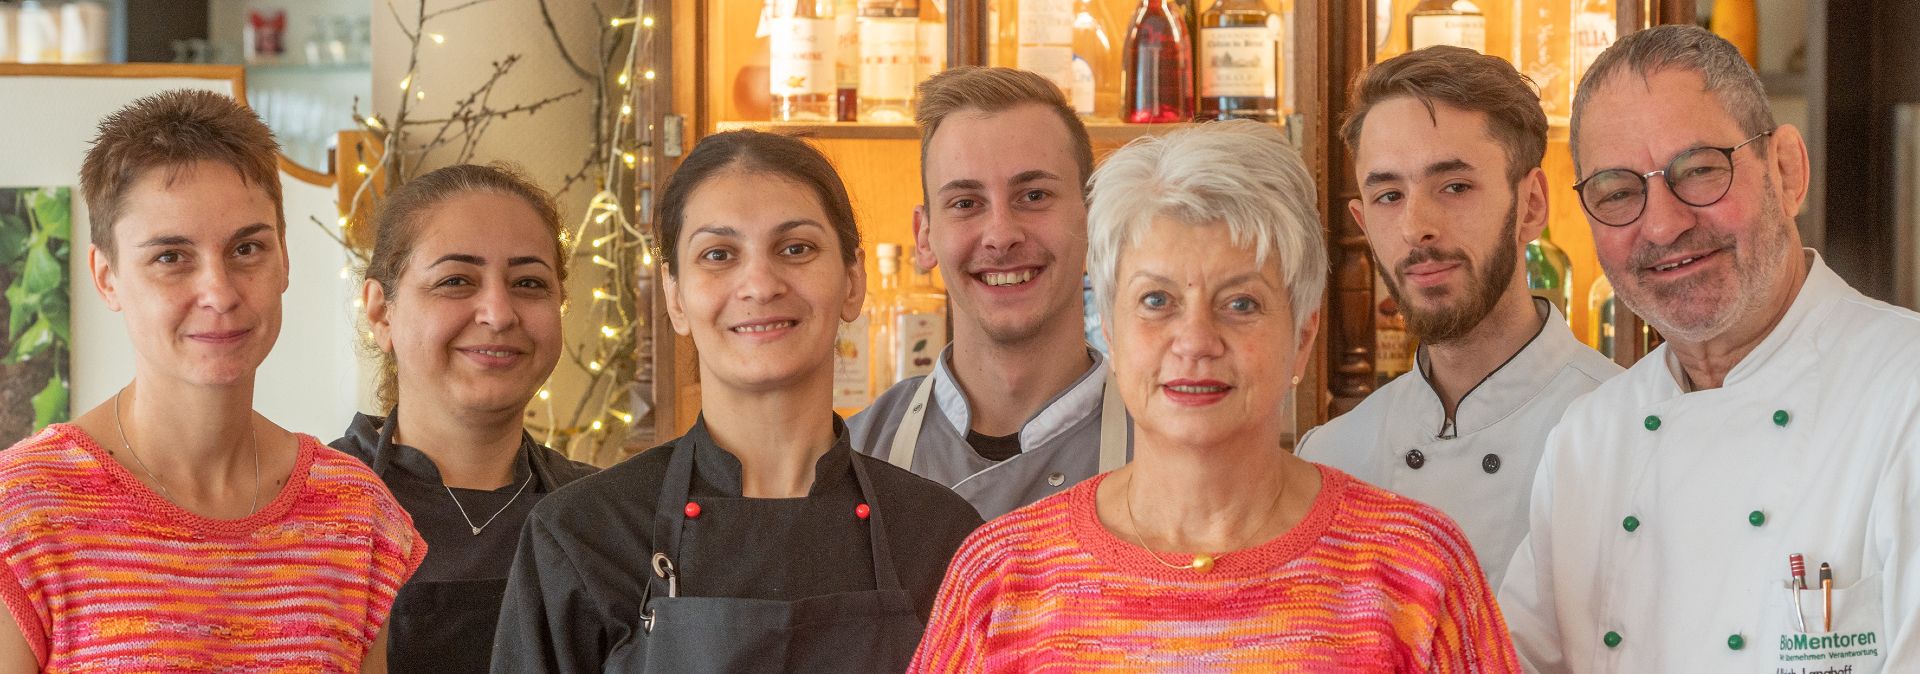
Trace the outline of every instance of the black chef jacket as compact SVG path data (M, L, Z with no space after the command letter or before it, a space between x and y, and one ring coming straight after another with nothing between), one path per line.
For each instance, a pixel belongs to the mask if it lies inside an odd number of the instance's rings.
M783 514L735 531L713 531L708 524L682 546L677 564L680 596L791 600L872 589L876 586L868 529L854 513L862 498L850 461L863 461L880 507L887 508L887 538L901 582L924 623L949 561L965 537L983 522L971 505L946 487L870 457L852 452L844 423L835 416L836 445L817 461L814 481L803 507L778 510ZM600 672L612 647L637 635L651 554L651 526L667 463L677 439L562 489L535 508L525 527L502 609L493 658L494 672ZM739 460L715 444L702 419L684 436L696 447L690 498L742 496Z
M593 466L569 460L523 433L512 482L494 491L452 489L475 526L495 518L476 536L448 493L437 467L425 454L412 447L393 443L393 419L356 414L345 435L329 445L372 465L428 543L428 554L415 574L397 595L389 624L389 669L395 672L488 672L495 623L520 531L533 505L558 487L597 471ZM375 461L382 452L388 454L384 466ZM525 492L514 498L525 482Z

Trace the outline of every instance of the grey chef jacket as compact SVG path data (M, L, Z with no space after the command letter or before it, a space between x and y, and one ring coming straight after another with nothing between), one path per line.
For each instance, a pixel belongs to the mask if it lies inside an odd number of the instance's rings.
M1462 527L1492 587L1499 587L1510 559L1528 531L1528 510L1534 477L1548 435L1571 402L1622 371L1619 366L1574 338L1560 310L1544 300L1533 300L1546 315L1542 327L1530 342L1461 398L1450 429L1442 402L1427 380L1424 348L1417 368L1388 382L1353 410L1309 432L1300 442L1299 457L1340 469L1357 478L1439 508Z
M1020 454L1001 462L981 457L965 439L972 411L950 370L951 345L936 362L930 399L912 461L911 471L955 490L989 520L1059 492L1100 472L1099 462L1103 397L1109 370L1104 354L1088 348L1093 366L1025 423L1019 433ZM848 422L855 451L889 461L894 438L924 377L914 377L895 384ZM1127 456L1131 457L1131 433L1129 428Z

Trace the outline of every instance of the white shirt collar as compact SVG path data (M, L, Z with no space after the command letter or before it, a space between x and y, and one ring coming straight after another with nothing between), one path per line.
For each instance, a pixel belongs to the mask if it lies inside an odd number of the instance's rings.
M1811 248L1803 248L1804 262L1807 266L1807 275L1785 314L1762 341L1727 372L1722 386L1738 382L1762 370L1768 361L1781 354L1782 349L1821 308L1829 305L1830 301L1851 290L1850 286L1826 265L1818 252ZM1680 365L1671 348L1663 345L1660 360L1668 369L1677 391L1685 392Z
M1078 380L1051 400L1023 425L1019 435L1022 451L1046 444L1101 408L1108 368L1106 357L1098 350L1086 348L1094 364ZM931 396L945 418L963 435L970 429L970 407L951 370L952 345L948 345L943 351L933 372L934 382Z

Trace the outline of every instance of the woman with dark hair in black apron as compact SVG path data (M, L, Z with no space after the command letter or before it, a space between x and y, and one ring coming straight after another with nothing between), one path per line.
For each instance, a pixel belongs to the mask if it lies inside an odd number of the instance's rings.
M981 520L970 505L945 487L850 450L845 424L831 411L835 344L841 323L859 317L865 294L863 258L846 191L825 156L799 139L738 130L703 139L661 191L658 220L667 310L676 332L692 338L699 352L702 416L686 435L560 490L535 508L522 534L495 641L494 672L726 672L903 672L910 662L949 559Z
M566 254L558 215L550 197L525 177L505 167L456 164L419 176L392 193L383 203L363 287L367 321L381 355L379 402L386 416L358 414L332 446L367 463L407 511L430 548L417 573L400 589L391 612L388 658L392 672L484 672L518 534L533 504L555 489L594 470L535 442L522 426L522 412L551 373L560 354Z

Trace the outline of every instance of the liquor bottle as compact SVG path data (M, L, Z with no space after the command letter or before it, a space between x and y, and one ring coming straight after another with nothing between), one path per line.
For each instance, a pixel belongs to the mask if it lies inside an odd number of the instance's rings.
M1416 350L1415 339L1408 330L1406 318L1383 280L1376 274L1374 281L1375 315L1375 350L1374 355L1375 387L1383 386L1392 379L1413 369Z
M1373 57L1375 63L1384 61L1405 52L1409 43L1406 22L1399 18L1407 16L1416 0L1368 0L1373 10Z
M1199 83L1199 119L1248 119L1269 122L1278 120L1277 42L1282 27L1280 16L1267 10L1263 0L1217 0L1199 19L1197 28Z
M1577 10L1574 16L1574 52L1572 56L1573 70L1567 79L1569 101L1588 70L1601 53L1615 41L1617 33L1616 13L1614 0L1577 0Z
M1045 76L1066 92L1070 92L1073 85L1073 40L1074 0L1013 0L1014 12L1009 16L1003 11L1000 17L1004 41L1001 47L1003 58L1010 48L1012 57L1010 61L1003 59L1002 63Z
M890 313L894 325L890 352L893 359L890 369L895 382L932 373L940 353L946 345L947 331L947 296L934 285L930 274L913 265L910 283L901 288L894 296Z
M834 10L832 0L799 0L795 2L773 2L770 17L770 87L773 103L772 117L777 121L832 121L835 117L836 76L834 70L837 43L835 39Z
M884 391L896 381L893 375L893 348L895 329L892 317L894 298L901 292L900 281L901 246L893 243L880 243L875 246L875 258L878 269L877 287L871 288L866 300L867 314L870 320L868 351L871 355L872 391Z
M835 0L836 52L835 68L836 84L836 117L838 121L851 122L858 120L858 90L860 63L858 21L859 9L857 0Z
M1485 53L1487 47L1486 32L1486 17L1477 5L1469 0L1421 0L1407 15L1408 50L1440 45L1452 45Z
M1571 260L1565 251L1551 241L1549 227L1544 229L1540 237L1528 244L1525 249L1526 282L1531 294L1549 301L1558 307L1564 315L1570 316L1569 307L1571 300Z
M914 82L918 83L945 69L947 62L947 31L945 13L942 6L946 0L922 0L917 28L917 41Z
M1589 293L1588 306L1589 311L1588 318L1589 327L1588 342L1594 349L1609 358L1615 357L1615 314L1616 300L1614 290L1609 280L1602 274L1596 278Z
M1712 7L1709 29L1734 45L1752 68L1758 70L1759 36L1755 0L1714 0Z
M1193 117L1192 72L1190 41L1187 23L1170 0L1142 0L1125 42L1122 65L1124 70L1122 111L1123 121L1130 123L1174 123L1190 121Z
M1112 37L1115 31L1110 17L1099 0L1077 0L1073 23L1073 84L1068 93L1069 101L1080 115L1091 118L1114 119L1118 118L1120 103L1120 85L1117 44Z
M864 312L856 321L841 324L835 343L833 408L843 416L849 416L869 404L874 396L871 374L871 355L869 347L870 317Z
M1537 0L1512 0L1511 42L1514 52L1512 61L1518 71L1530 78L1539 92L1541 105L1551 125L1562 126L1567 124L1570 113L1572 88L1567 84L1572 71L1573 26L1572 11L1575 0L1544 2Z
M863 0L858 25L861 58L859 96L860 103L859 118L865 122L899 123L911 120L918 26L918 0Z

